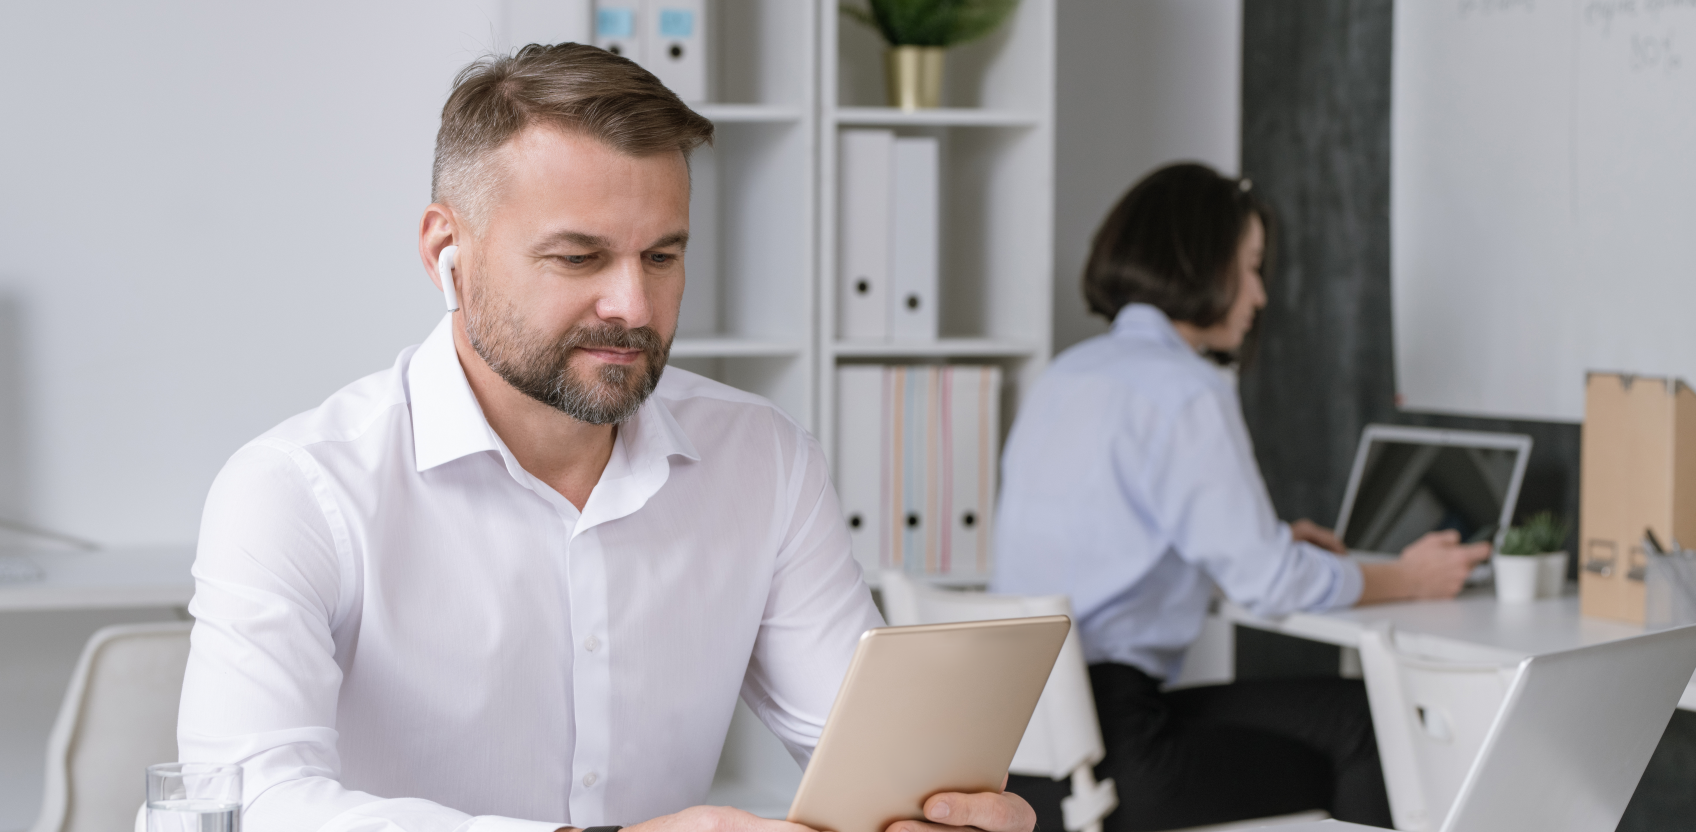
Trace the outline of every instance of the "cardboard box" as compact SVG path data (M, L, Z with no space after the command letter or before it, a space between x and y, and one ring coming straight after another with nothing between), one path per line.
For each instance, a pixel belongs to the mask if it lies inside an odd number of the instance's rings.
M1586 380L1586 413L1582 429L1579 546L1581 610L1583 614L1641 624L1645 621L1647 556L1642 544L1645 529L1652 530L1664 545L1696 546L1696 392L1681 380L1612 373L1589 373Z

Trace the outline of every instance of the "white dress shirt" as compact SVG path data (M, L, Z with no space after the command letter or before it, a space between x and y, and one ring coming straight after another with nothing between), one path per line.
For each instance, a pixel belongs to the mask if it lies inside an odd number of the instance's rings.
M581 512L520 466L484 418L455 354L449 318L387 370L356 382L240 449L220 473L207 500L196 562L195 624L179 719L181 760L242 763L247 832L525 830L638 822L700 803L706 796L738 694L803 764L815 744L861 632L881 623L855 562L823 456L814 439L767 401L673 367L654 393L617 432L611 458Z
M1289 527L1278 520L1266 492L1232 384L1188 344L1157 307L1133 303L1120 310L1109 333L1078 344L1055 359L1026 398L1011 431L1003 459L1003 488L996 518L994 591L1022 594L1065 594L1070 596L1088 662L1127 663L1161 679L1174 676L1186 648L1199 635L1215 585L1231 599L1264 616L1343 607L1357 602L1363 585L1358 566L1315 547L1293 541Z

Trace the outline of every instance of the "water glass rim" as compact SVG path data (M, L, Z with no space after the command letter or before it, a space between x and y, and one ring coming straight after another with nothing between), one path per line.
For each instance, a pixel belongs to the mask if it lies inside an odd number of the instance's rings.
M240 764L203 762L171 762L152 764L146 767L148 772L164 775L191 773L199 775L230 773L239 772L241 768Z

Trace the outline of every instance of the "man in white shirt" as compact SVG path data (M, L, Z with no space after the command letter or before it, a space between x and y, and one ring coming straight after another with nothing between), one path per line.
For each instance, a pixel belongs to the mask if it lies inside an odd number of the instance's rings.
M478 61L462 72L443 112L430 204L420 225L420 255L432 276L445 248L457 246L457 266L447 273L464 302L421 345L237 451L208 495L196 565L195 626L179 721L181 759L242 764L246 830L533 830L637 823L654 832L807 832L804 828L724 808L691 807L705 797L738 694L803 763L816 741L860 633L881 623L853 560L823 455L805 431L766 401L674 368L660 377L677 321L689 224L689 151L712 138L712 127L635 64L590 47L566 43ZM927 823L901 822L891 832L969 825L997 832L1031 832L1035 813L1014 794L942 795L926 802Z

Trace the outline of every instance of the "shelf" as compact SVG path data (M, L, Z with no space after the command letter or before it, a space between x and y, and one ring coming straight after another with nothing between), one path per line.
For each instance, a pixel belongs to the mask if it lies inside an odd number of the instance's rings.
M800 345L788 343L737 338L712 337L704 338L679 338L675 339L669 355L674 358L770 357L791 357L800 355L804 350Z
M831 345L831 351L838 357L856 358L862 357L1022 357L1034 355L1038 349L1029 343L996 339L962 338L946 338L933 341L886 342L866 341L838 341Z
M909 111L886 107L840 107L835 110L835 122L844 125L926 126L1034 127L1041 122L1040 116L1013 111L970 108L944 108Z
M701 104L692 108L699 114L716 123L780 123L799 122L803 116L800 108L770 105L748 104Z
M977 575L943 575L913 574L909 573L908 577L932 587L973 591L979 591L987 589L991 576L987 574ZM881 589L881 574L875 570L864 570L863 578L869 589Z

